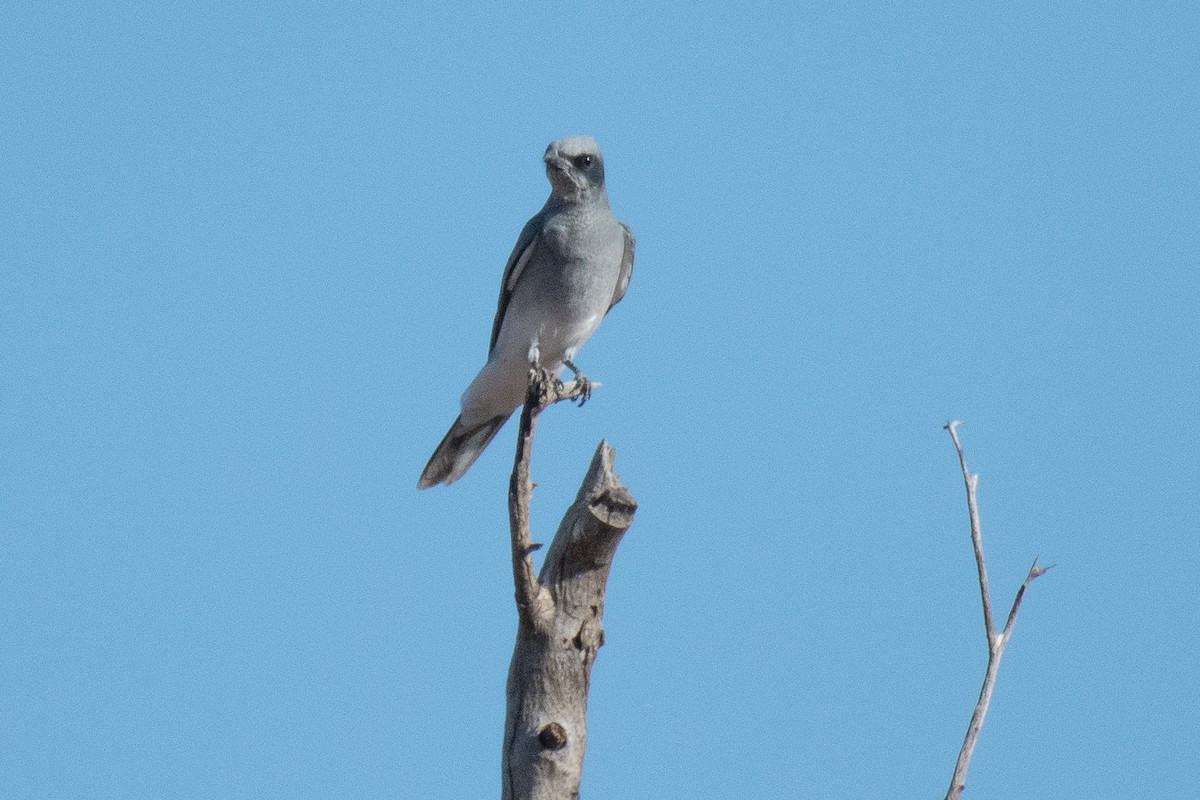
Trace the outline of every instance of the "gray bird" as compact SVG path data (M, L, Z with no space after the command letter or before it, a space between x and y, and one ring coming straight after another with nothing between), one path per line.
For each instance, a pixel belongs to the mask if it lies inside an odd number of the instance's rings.
M602 157L597 143L591 136L568 136L549 143L543 158L552 190L544 206L524 227L504 269L487 362L461 397L461 412L423 470L417 488L424 489L440 483L449 484L461 477L480 455L515 409L524 402L530 366L536 364L560 375L564 366L586 381L572 361L579 348L594 333L604 316L625 294L632 274L635 240L630 228L616 219L608 204Z

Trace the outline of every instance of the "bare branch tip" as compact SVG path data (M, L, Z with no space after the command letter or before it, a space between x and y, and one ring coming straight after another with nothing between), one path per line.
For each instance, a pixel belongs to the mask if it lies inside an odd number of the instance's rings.
M962 420L951 420L946 423L942 428L949 431L953 434L958 426L962 424Z
M1051 564L1043 567L1038 565L1038 559L1035 558L1027 576L1026 583L1029 583L1047 572L1057 564Z

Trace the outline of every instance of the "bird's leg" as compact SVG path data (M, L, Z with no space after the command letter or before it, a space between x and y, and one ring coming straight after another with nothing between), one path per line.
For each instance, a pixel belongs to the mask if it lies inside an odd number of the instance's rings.
M528 390L529 394L539 406L545 406L552 402L549 398L561 394L562 383L552 371L541 366L538 341L534 338L528 352L528 360L530 368L529 386Z
M581 391L578 404L581 407L590 398L592 391L592 382L574 364L569 358L563 361L564 365L571 370L574 375L576 383L579 384Z

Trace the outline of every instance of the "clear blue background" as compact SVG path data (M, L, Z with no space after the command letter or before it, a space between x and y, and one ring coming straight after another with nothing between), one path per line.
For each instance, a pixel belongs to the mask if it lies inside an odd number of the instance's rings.
M458 485L417 493L414 481L485 355L500 271L521 226L546 198L541 149L563 133L593 133L606 152L612 206L639 236L631 291L580 355L581 366L604 385L584 409L558 405L543 417L534 465L536 538L548 540L602 436L617 446L617 470L642 504L611 574L603 649L593 672L585 798L941 797L983 674L985 651L961 476L943 423L958 417L969 464L976 471L995 603L1002 614L1035 555L1059 565L1028 592L968 779L968 798L1187 797L1200 787L1200 693L1196 692L1200 367L1200 145L1200 13L1194 3L835 4L832 8L719 4L82 4L10 3L0 39L0 796L14 798L445 798L497 796L505 677L515 628L505 509L512 425Z

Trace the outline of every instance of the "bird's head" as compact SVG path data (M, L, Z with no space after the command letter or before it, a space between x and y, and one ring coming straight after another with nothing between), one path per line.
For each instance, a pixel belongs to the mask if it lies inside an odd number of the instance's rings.
M543 158L554 196L567 201L577 201L604 194L604 170L602 157L597 142L590 136L575 135L557 139L549 144Z

